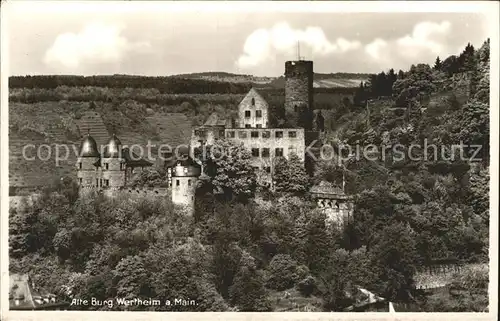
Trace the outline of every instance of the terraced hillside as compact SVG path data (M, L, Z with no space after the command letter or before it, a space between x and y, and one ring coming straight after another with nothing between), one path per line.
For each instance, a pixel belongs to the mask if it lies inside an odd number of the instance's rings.
M154 126L158 133L158 140L163 144L168 144L172 146L177 146L183 144L189 144L189 140L191 133L192 128L190 124L190 121L187 116L181 113L175 113L161 114L157 113L153 115L146 118L149 123Z
M72 167L76 159L70 152L67 159L63 160L56 164L55 159L48 156L49 150L52 154L56 149L56 143L46 143L43 137L36 139L27 139L14 133L9 136L9 185L13 187L31 188L35 187L44 186L49 182L60 176L71 174L73 169ZM39 148L39 157L37 157L37 148ZM23 148L25 152L23 157ZM40 147L43 143L44 147Z
M82 137L87 134L89 134L96 140L98 147L106 144L110 137L110 134L107 129L103 121L101 116L98 112L94 111L86 111L82 116L80 120L76 120L78 127L80 136Z
M313 84L314 88L347 88L358 87L360 84L362 80L356 79L325 79L323 80L314 80Z
M127 110L119 111L113 110L109 104L101 104L91 109L88 104L59 102L55 103L25 104L12 103L10 107L11 118L9 132L9 186L16 188L36 188L45 185L59 177L75 174L74 167L82 135L90 133L99 145L105 145L112 133L116 133L124 145L132 145L136 144L144 146L149 142L175 145L189 143L191 132L191 122L186 115L179 113L166 113L158 111L146 117L143 114L140 121L131 120ZM59 162L55 157L56 149L59 149ZM25 157L22 155L25 148Z
M235 74L223 72L206 72L204 73L197 73L176 75L175 77L189 79L200 79L212 81L235 83L252 83L253 85L260 86L270 85L276 88L283 88L284 84L284 77L258 77L250 75ZM368 74L335 73L329 74L321 73L314 73L314 88L345 88L358 87L361 81L365 82L369 78Z

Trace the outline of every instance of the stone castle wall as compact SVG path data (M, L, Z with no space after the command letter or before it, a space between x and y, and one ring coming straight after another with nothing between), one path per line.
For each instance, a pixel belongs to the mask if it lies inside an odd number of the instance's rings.
M285 64L285 109L287 113L296 114L298 108L303 107L312 110L313 106L313 61L287 61Z
M224 137L225 133L225 126L215 126L211 127L207 126L200 126L192 131L191 139L189 149L190 147L190 156L194 155L194 149L201 147L200 139L205 146L213 145L216 140Z
M304 130L300 128L287 129L267 128L262 129L254 128L241 128L237 129L226 129L226 138L227 138L237 143L242 143L251 153L253 149L259 149L259 156L252 158L253 166L261 168L266 167L276 155L276 148L281 148L283 151L283 156L288 159L290 154L295 153L303 162L305 153L305 145ZM264 147L269 149L269 156L263 156Z

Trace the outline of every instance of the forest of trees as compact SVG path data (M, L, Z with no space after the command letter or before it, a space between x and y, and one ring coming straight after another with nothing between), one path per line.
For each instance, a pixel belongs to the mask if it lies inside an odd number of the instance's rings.
M189 94L209 94L213 93L242 94L247 92L251 87L251 83L236 83L211 81L199 79L188 79L173 76L169 77L155 77L133 76L122 75L102 76L64 76L60 75L42 76L31 76L15 76L9 77L9 88L27 88L54 89L60 86L77 87L97 87L118 88L122 89L127 88L156 88L162 93Z
M284 290L310 302L312 311L340 311L354 303L354 288L363 287L393 302L411 303L430 311L484 311L488 305L487 274L468 274L452 283L458 304L429 302L415 287L415 274L421 268L443 259L459 263L488 263L489 235L489 170L488 166L489 124L489 40L478 49L468 46L458 58L437 61L435 66L418 64L403 72L380 73L360 88L370 97L388 96L392 106L406 107L405 115L395 116L390 109L374 108L367 117L363 111L346 111L343 119L346 126L337 132L336 140L350 144L403 144L421 143L425 138L445 147L458 142L483 145L483 162L467 162L456 158L391 161L354 160L345 164L346 192L354 196L354 218L342 229L327 227L325 213L317 209L307 193L310 186L321 181L339 184L339 173L345 169L327 161L317 163L313 178L308 176L296 157L276 159L274 193L260 187L247 150L222 140L219 145L244 157L207 158L205 174L199 179L194 217L186 217L166 199L107 199L98 194L80 198L74 180L69 177L51 184L37 202L10 212L10 272L29 273L37 284L48 288L67 299L96 297L101 300L117 297L130 298L188 298L200 303L196 306L150 307L151 310L204 311L276 311ZM136 183L147 187L147 179L157 180L161 175L153 172L144 174ZM461 82L465 73L468 91L464 100ZM85 308L107 310L106 306Z
M417 65L412 65L409 71L405 72L401 69L396 73L393 68L386 72L382 71L381 73L370 75L369 80L365 83L361 82L359 87L354 94L353 101L355 105L363 106L368 99L383 97L391 97L394 95L406 95L406 93L397 92L399 84L405 79L416 72L418 68L428 68L424 71L429 75L432 70L437 72L442 73L441 77L451 77L456 74L463 73L477 73L478 63L478 59L489 60L489 53L485 54L482 58L479 58L473 46L469 43L463 51L458 57L453 55L442 61L440 57L437 57L433 67L423 64ZM418 88L427 94L431 94L434 90L431 88ZM411 86L405 85L405 89L409 92L415 89ZM433 85L428 76L427 78L429 85ZM396 103L397 106L404 107L402 103ZM400 97L395 98L400 101Z

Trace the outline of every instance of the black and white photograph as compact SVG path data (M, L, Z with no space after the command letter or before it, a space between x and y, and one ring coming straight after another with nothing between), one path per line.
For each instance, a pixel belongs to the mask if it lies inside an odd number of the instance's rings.
M2 1L2 186L2 318L9 313L33 311L132 312L232 312L301 312L362 313L474 312L487 316L497 312L497 283L498 245L498 2L440 2L446 8L429 10L436 2L407 3L409 10L396 1L390 2L241 2L206 2ZM279 314L284 321L295 314Z

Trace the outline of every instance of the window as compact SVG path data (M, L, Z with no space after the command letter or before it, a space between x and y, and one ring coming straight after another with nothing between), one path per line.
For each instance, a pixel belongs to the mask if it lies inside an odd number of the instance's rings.
M245 117L247 118L251 117L251 111L245 111Z
M251 137L254 138L258 138L259 136L259 132L257 131L252 131L251 133Z
M79 183L82 184L82 178L79 178Z
M180 180L178 179L176 179L176 186L180 186Z
M101 188L103 185L103 181L104 180L100 179L100 184Z
M256 128L262 128L262 124L256 124Z
M251 150L253 158L254 157L259 157L259 149L257 148L252 148Z
M262 138L270 138L271 134L270 136L270 131L265 131L263 132L262 133Z
M297 112L298 110L298 106L296 105L294 105L294 112Z
M288 153L289 155L293 154L297 154L297 151L295 147L294 146L290 146L288 149Z
M105 181L105 185L108 186L109 186L109 179L106 179Z
M83 163L79 162L79 167L80 171L82 168L82 164Z
M279 131L275 132L275 137L278 138L283 138L283 131Z
M288 133L290 138L296 138L297 137L297 133L295 131L291 131Z
M251 128L251 124L247 124L246 123L245 128Z
M275 155L276 157L280 157L283 156L283 148L276 148L275 151Z
M96 186L99 187L99 179L96 179Z
M245 131L239 131L238 134L239 138L247 138L247 132Z
M188 186L191 186L191 180L189 178L188 182Z
M108 170L109 168L109 164L107 163L105 163L105 170Z
M255 98L252 98L251 101L251 105L254 106L255 106Z
M227 137L230 138L234 138L235 136L235 132L233 131L228 131L227 133Z
M205 131L203 130L195 130L195 135L199 137L204 137L205 135Z
M261 110L257 110L256 113L256 117L258 118L262 117L262 111Z
M267 173L271 173L271 167L266 167L264 168Z
M224 130L220 130L219 133L219 137L224 137L225 135L225 131Z
M262 157L269 157L270 153L270 149L268 148L263 148L262 151Z

